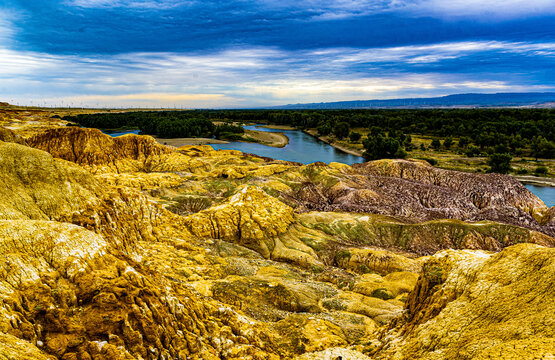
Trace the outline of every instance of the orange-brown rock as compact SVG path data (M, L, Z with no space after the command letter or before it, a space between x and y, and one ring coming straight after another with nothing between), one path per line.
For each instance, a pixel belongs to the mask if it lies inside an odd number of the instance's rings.
M152 155L158 155L170 153L170 149L157 143L153 138L131 134L115 138L109 136L96 129L86 129L75 127L61 127L44 131L29 138L28 142L30 146L46 151L56 157L90 167L104 165L117 172L120 168L132 167L138 172L147 158Z

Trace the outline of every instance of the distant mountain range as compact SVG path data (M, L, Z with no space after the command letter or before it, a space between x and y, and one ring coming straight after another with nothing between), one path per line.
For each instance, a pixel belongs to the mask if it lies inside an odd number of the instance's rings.
M318 103L292 104L274 107L271 109L369 109L392 108L452 108L493 107L521 107L544 108L555 108L555 93L551 92L549 93L506 93L484 94L477 93L457 94L439 97L425 98L412 98L381 100L366 100L346 101Z

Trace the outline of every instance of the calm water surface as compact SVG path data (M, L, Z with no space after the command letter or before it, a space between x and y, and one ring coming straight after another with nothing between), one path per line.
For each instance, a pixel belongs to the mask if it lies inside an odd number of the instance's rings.
M246 129L270 132L283 132L289 139L289 144L282 148L275 148L255 143L233 142L226 144L209 144L215 149L238 150L247 153L251 153L276 159L299 162L305 164L321 161L326 163L335 162L348 164L359 163L364 161L362 157L357 156L345 153L299 130L278 130L261 127L257 125L243 127ZM548 207L555 206L555 188L530 185L525 185L528 189L542 200ZM114 137L132 133L138 134L139 130L132 131L112 132L105 132Z
M281 160L293 161L307 164L319 161L327 163L336 162L348 164L359 163L364 161L362 157L357 156L345 153L299 130L275 130L254 125L252 126L244 126L245 129L269 132L283 132L289 139L289 144L282 148L275 148L256 143L233 142L226 144L209 144L215 149L239 150L243 152L250 153Z
M555 188L551 187L538 186L534 185L525 185L527 189L531 191L533 193L545 203L548 207L555 206Z
M116 137L121 136L127 134L139 134L140 130L132 130L116 131L104 130L100 130L104 133L113 137Z

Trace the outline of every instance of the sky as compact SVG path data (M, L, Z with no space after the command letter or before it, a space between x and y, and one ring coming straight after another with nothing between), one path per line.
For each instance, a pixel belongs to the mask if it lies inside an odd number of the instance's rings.
M555 0L256 0L0 0L0 101L37 106L225 108L258 107L296 103L439 96L458 93L535 92L555 91Z

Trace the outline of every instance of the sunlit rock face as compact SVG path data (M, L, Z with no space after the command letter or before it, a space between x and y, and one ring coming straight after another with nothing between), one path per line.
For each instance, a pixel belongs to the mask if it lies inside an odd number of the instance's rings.
M478 251L461 251L445 250L438 253L425 262L415 288L407 300L405 313L381 333L372 353L377 359L515 359L548 358L555 356L555 343L554 294L555 250L529 244L520 244L508 248L497 254L491 254Z
M52 127L38 133L25 126L25 140L15 131L0 131L0 359L370 359L412 359L549 358L554 352L552 315L554 296L553 212L519 184L505 176L466 174L436 169L418 161L386 160L351 166L340 164L301 165L230 151L214 151L210 146L190 146L177 149L159 145L151 137L130 135L115 139L91 129Z

